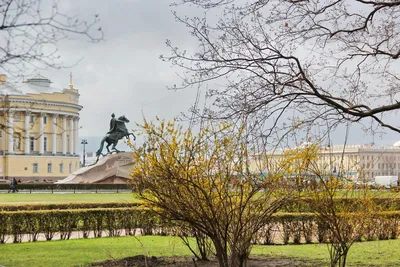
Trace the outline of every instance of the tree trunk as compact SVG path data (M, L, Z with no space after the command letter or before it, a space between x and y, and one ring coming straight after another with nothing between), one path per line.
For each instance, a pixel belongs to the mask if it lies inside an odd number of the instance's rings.
M220 267L231 267L229 263L228 258L227 247L223 245L218 241L213 240L214 245L216 252L216 256L218 260L219 266Z

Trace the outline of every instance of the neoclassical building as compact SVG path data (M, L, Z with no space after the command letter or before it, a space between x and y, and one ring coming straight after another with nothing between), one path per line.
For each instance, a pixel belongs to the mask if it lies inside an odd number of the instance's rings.
M22 181L33 180L58 180L64 178L74 171L79 168L79 113L82 108L79 104L79 91L72 86L72 78L68 89L55 88L51 86L51 81L45 77L38 75L19 84L8 83L5 75L0 73L0 123L1 127L0 140L0 179L9 179L14 177Z
M376 176L396 176L400 179L400 141L391 146L382 147L363 145L349 145L345 146L341 145L326 147L320 147L316 163L319 169L327 173L340 173L347 178L354 180L362 179L373 181ZM254 155L250 167L256 171L268 171L265 155ZM275 161L279 161L283 158L284 152L283 150L277 150L277 151L266 154L270 166L274 166Z

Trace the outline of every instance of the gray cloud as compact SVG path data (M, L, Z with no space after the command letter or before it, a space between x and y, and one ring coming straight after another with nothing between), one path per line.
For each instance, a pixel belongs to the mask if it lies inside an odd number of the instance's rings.
M165 118L171 118L188 109L193 102L196 94L196 88L176 92L168 91L166 87L179 82L179 77L175 74L181 70L170 68L168 63L162 62L159 58L159 54L168 54L169 51L165 44L166 39L171 39L176 46L189 50L196 49L196 41L190 35L187 28L175 21L169 6L170 1L164 0L96 0L74 1L60 1L62 6L70 14L76 14L79 18L90 19L96 14L100 14L101 26L105 34L105 41L95 44L90 43L80 37L65 41L60 46L63 63L72 64L80 60L79 64L68 69L39 71L53 80L55 86L67 88L69 81L69 72L73 72L74 86L80 90L80 103L84 108L81 112L81 136L102 136L108 129L108 124L112 111L118 116L124 114L131 120L129 127L134 129L134 122L141 122L143 113L147 118L152 118L156 115ZM352 126L349 143L362 144L373 141L378 144L390 144L399 139L398 134L391 132L382 138L367 136L356 126ZM201 11L193 7L185 6L178 9L182 13L193 15ZM333 137L336 143L343 143L344 128L342 126Z
M100 25L104 31L106 41L95 44L90 43L81 38L68 39L60 45L60 51L64 65L72 64L79 60L79 64L68 69L39 71L50 78L56 86L67 88L69 81L69 72L73 72L73 84L80 92L80 104L84 107L80 114L81 136L101 136L108 130L108 124L112 111L118 116L124 114L131 120L129 127L134 129L134 122L142 121L142 112L147 118L152 118L156 115L167 118L171 118L188 109L193 102L197 90L187 90L176 92L168 91L166 87L179 82L178 77L170 66L159 59L159 55L168 53L165 43L166 39L173 39L176 45L189 48L195 46L194 40L188 38L187 29L174 21L167 1L155 0L147 1L127 1L91 0L78 3L74 1L62 2L70 14L75 14L79 17L88 19L95 14L100 14L101 21Z

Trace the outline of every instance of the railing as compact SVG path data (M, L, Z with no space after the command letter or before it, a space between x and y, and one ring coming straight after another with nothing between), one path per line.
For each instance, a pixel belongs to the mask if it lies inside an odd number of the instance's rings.
M100 193L105 192L117 192L115 193L133 191L132 185L126 184L61 184L39 183L21 183L17 185L18 192L33 193L46 192L50 193L63 192L69 192L73 193L86 192ZM10 189L10 184L6 183L0 185L0 193L8 192Z

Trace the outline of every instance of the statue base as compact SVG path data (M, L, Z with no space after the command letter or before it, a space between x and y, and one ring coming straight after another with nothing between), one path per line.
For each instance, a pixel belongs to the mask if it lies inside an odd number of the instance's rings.
M122 152L120 153L116 153L110 154L100 159L96 164L89 166L83 167L72 173L69 176L62 180L55 182L55 184L67 184L90 183L113 184L122 184L129 183L130 179L130 170L134 164L132 160L132 152Z

